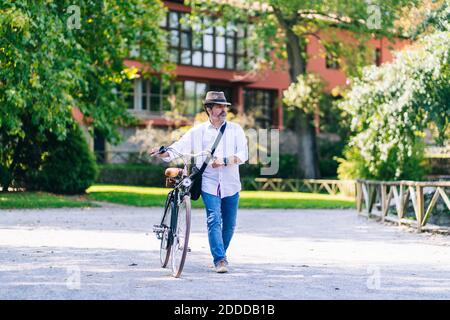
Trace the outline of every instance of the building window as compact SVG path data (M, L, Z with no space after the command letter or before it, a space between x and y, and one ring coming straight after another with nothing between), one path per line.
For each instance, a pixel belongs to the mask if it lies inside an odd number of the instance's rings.
M168 84L153 76L151 79L134 79L130 91L125 96L126 101L129 109L138 110L145 110L156 113L161 113L170 110L170 104L168 100L169 95L174 92L174 83Z
M128 109L143 111L148 111L157 114L161 114L172 109L168 97L174 94L183 114L191 117L202 110L202 101L206 94L208 87L207 83L192 81L176 81L168 84L153 76L151 79L134 79L131 91L124 96L128 105Z
M94 129L94 140L93 142L94 152L96 156L97 163L105 163L106 161L105 153L106 149L106 143L105 139L101 133L98 130Z
M329 69L338 69L340 68L338 56L334 53L329 51L327 51L326 56L326 68Z
M244 108L245 112L252 112L255 118L255 122L262 128L269 128L273 125L274 111L274 107L276 92L271 90L244 89Z
M182 114L186 116L194 116L198 113L202 111L202 102L206 94L208 86L207 83L200 82L188 80L184 81L178 81L174 83L174 93L179 107Z
M124 92L123 95L125 101L128 109L134 109L134 103L135 91L135 87L134 82L132 83L127 83L122 87L120 88L121 92Z
M168 31L168 43L170 58L171 61L178 64L221 69L244 69L245 47L244 40L247 33L241 25L236 26L230 23L226 28L221 26L211 26L207 28L201 33L200 27L194 26L194 31L189 27L182 23L188 13L173 11L169 11L166 18L159 24ZM202 19L205 25L211 25L211 18L207 17Z
M186 102L186 108L185 115L193 116L202 110L202 101L206 95L207 85L208 84L200 82L192 81L184 81L184 85L183 87L184 91L183 93L182 100Z

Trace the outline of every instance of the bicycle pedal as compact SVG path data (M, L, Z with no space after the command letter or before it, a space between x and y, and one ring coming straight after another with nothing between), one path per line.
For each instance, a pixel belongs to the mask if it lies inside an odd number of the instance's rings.
M160 225L153 225L153 232L157 233L159 232L163 233L161 232L164 232L164 227L163 227Z
M187 252L191 252L192 251L190 247L188 247Z

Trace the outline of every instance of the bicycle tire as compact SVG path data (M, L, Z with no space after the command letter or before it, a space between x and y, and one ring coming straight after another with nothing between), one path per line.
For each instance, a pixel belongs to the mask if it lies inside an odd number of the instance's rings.
M188 251L188 247L190 231L191 219L191 203L189 195L185 195L182 202L179 207L177 221L177 227L175 232L171 249L172 263L172 275L176 278L180 277L185 263L186 257Z
M174 203L171 199L171 195L169 194L166 201L163 218L161 225L163 225L167 227L163 233L160 245L160 260L161 266L162 268L166 268L168 264L170 258L171 248L171 244L168 244L169 238L170 226L171 212L166 212L173 207L173 203Z

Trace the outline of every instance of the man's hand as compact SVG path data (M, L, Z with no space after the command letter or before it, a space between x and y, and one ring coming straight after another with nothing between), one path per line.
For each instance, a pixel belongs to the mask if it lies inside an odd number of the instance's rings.
M224 163L222 159L216 158L215 158L212 164L213 169L214 168L217 168L224 165Z
M160 147L155 147L151 149L149 153L152 157L154 156L160 158L164 158L169 156L169 154L168 152L160 153L159 152Z
M227 158L227 166L228 166L235 164L239 164L243 162L236 156L232 156ZM212 167L215 168L226 165L225 164L223 158L219 158L215 157L213 163L212 162Z

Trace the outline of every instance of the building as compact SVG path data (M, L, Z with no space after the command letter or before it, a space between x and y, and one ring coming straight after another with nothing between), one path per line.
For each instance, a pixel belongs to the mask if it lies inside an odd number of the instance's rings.
M244 53L242 40L246 35L245 30L239 28L235 31L225 30L221 27L211 27L203 33L200 41L195 40L191 29L181 24L180 19L189 12L190 8L177 1L164 1L164 5L168 8L167 17L159 24L168 31L168 43L170 58L177 64L175 81L166 85L156 78L151 80L135 79L133 88L128 100L130 110L140 121L142 127L151 121L154 125L164 127L168 124L162 115L171 108L167 98L171 93L186 103L186 115L192 116L201 110L201 101L208 90L224 91L228 100L232 102L235 113L253 111L260 126L267 128L275 128L283 130L283 109L282 100L283 90L287 89L290 82L286 63L281 63L279 69L266 71L258 74L247 74L242 69L242 60ZM311 37L307 47L308 59L307 70L319 74L327 83L326 91L330 92L335 86L344 86L347 80L339 65L327 55L325 49L315 37ZM123 161L130 154L138 150L126 140L135 133L136 128L122 128L121 132L124 137L124 142L117 146L110 145L97 135L91 143L98 155L105 154L104 158L100 156L100 161L115 162ZM386 39L374 40L368 44L373 47L374 63L379 64L392 60L392 51L400 49L406 42L389 43ZM125 59L126 66L142 68L141 64L131 59ZM351 41L350 37L343 29L339 34L339 41Z

